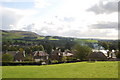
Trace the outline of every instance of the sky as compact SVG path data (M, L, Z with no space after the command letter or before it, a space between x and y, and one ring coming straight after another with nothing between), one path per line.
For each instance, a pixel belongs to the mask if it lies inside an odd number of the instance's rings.
M0 25L1 29L6 30L17 30L30 31L38 33L40 35L60 36L68 37L85 38L107 39L118 39L118 0L0 0L1 4L0 7L1 23Z

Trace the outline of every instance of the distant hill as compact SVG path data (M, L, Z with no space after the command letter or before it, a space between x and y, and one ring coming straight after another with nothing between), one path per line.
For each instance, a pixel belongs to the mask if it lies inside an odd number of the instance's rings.
M36 33L27 31L22 31L12 30L6 31L8 30L1 30L2 34L2 38L3 40L7 39L5 40L18 39L22 39L27 38L36 39L41 36L37 34Z
M98 40L88 39L83 39L75 38L67 37L53 36L45 36L39 35L36 33L28 31L24 31L10 30L0 30L2 33L2 39L5 40L73 40L77 42L90 42L91 43L98 42Z

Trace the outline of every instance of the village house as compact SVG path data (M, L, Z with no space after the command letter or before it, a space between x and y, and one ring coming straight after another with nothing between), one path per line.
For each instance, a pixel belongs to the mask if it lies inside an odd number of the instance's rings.
M25 56L26 58L25 52L25 51L20 52L22 51L17 51L14 57L14 61L19 62L25 61L24 60Z
M111 51L107 50L93 50L93 52L88 56L89 60L107 60L111 59L116 58L116 55L114 50Z
M111 50L113 51L108 51L107 56L109 59L112 58L116 58L116 54L115 50Z
M29 56L31 55L32 60L36 62L41 62L39 61L44 62L46 62L50 60L52 61L56 60L60 62L61 61L65 61L63 60L67 61L70 61L74 59L76 59L76 57L75 52L68 50L66 50L63 52L62 53L60 49L55 49L57 50L53 50L50 55L43 51L35 51L30 53ZM114 59L115 61L116 57L115 51L103 50L93 50L93 52L91 54L87 56L87 60L97 61L112 60ZM23 51L22 49L18 51L10 51L2 52L2 54L7 53L13 56L14 57L14 61L19 62L25 61L27 57L25 53L25 51Z
M20 62L24 61L25 55L25 51L20 52L22 51L5 51L7 52L2 52L4 55L6 53L12 55L14 59L15 60L13 61Z
M61 51L56 49L57 50L53 50L49 57L52 61L53 60L62 61L62 57L63 55Z
M109 60L106 58L108 57L103 54L105 53L100 52L92 52L88 57L89 61L98 61Z
M47 52L41 51L37 51L33 52L33 57L35 62L46 61L49 59L49 54L45 53Z
M66 60L71 60L75 57L75 53L74 52L69 50L65 50L62 54L63 54L63 58L66 58Z

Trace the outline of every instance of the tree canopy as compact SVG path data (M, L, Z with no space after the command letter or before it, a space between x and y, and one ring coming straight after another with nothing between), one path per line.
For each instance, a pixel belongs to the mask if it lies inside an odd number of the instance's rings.
M78 44L74 46L73 49L74 50L76 54L76 58L80 59L81 60L85 59L92 51L93 50L89 47L84 45L80 45Z

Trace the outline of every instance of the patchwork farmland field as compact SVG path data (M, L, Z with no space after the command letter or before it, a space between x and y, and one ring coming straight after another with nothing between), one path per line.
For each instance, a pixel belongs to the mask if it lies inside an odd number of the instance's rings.
M6 78L118 78L118 62L94 62L96 63L92 62L91 63L89 62L79 62L75 63L69 63L63 64L51 65L35 66L3 66L3 76L1 77Z

